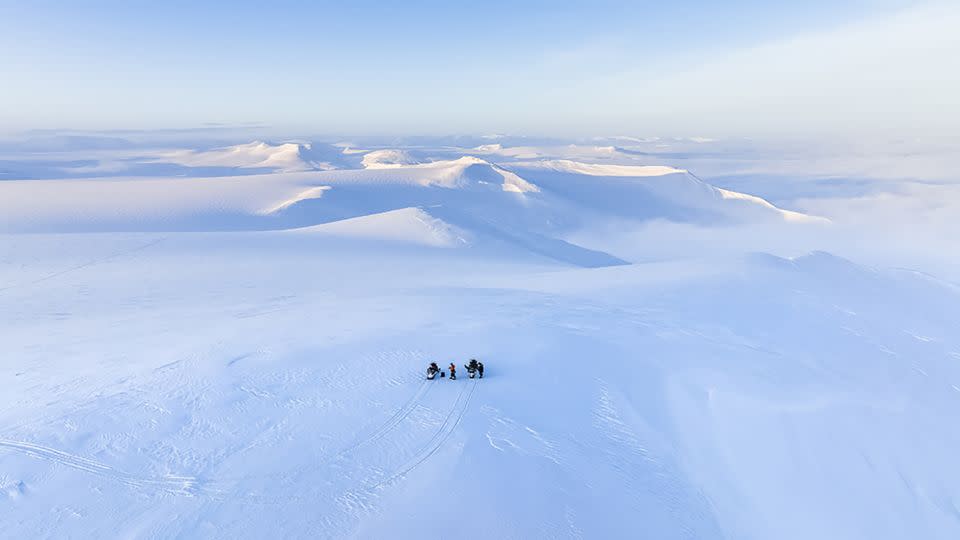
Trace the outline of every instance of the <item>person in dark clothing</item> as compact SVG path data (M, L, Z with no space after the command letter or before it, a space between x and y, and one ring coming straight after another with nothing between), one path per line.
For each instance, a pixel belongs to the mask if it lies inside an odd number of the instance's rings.
M479 374L479 378L483 378L484 368L484 366L482 362L478 362L477 367L478 372Z
M431 362L428 368L427 372L428 378L432 379L436 374L440 372L440 370L436 362Z

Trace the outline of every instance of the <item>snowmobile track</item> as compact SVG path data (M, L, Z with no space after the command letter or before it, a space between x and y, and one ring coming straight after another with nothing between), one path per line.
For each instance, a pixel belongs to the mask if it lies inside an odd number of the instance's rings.
M92 266L108 262L114 259L133 254L151 247L164 241L167 237L163 237L135 247L115 252L100 258L96 258L74 266L48 274L34 280L22 283L16 283L0 288L0 292L21 287L33 285L65 275Z
M369 487L370 490L375 490L403 477L408 474L431 457L442 447L459 425L467 410L478 385L478 380L474 380L469 389L465 387L460 392L454 405L437 431L424 447L419 451L397 471L386 478Z
M420 404L433 385L433 381L423 380L420 386L414 394L388 419L369 436L358 441L337 453L331 460L337 460L368 444L375 442L382 438L407 418Z
M159 491L171 494L193 496L201 493L214 494L219 492L200 485L198 478L185 476L168 476L157 478L149 478L141 477L117 470L105 464L86 458L41 445L20 441L0 439L0 448L16 451L34 458L38 458L101 477L120 483L141 491Z

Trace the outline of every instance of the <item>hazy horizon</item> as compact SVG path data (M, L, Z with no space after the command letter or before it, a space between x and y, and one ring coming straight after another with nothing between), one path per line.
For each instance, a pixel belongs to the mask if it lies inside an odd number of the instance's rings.
M794 7L742 0L722 7L699 0L668 5L656 2L603 2L599 4L487 3L482 10L431 2L388 7L362 2L344 6L283 4L266 7L245 3L136 5L100 1L83 7L62 2L0 5L0 45L9 52L0 61L8 81L0 92L0 120L7 132L34 129L161 129L209 124L265 124L282 131L345 133L519 133L565 137L626 134L717 137L840 136L950 136L960 117L960 76L950 65L960 52L960 7L947 2L861 1L807 3Z

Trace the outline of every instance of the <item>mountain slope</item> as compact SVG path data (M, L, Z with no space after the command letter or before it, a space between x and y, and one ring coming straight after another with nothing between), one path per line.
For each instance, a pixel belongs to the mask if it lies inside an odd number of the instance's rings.
M0 232L223 231L298 229L368 216L380 217L353 223L378 224L388 215L412 219L407 213L389 214L404 209L426 209L437 218L491 245L509 245L514 255L517 249L565 263L591 267L623 264L627 256L589 237L593 230L622 221L633 223L660 220L709 226L746 223L791 222L803 227L823 220L780 209L759 198L711 186L687 172L669 167L586 163L567 160L520 162L503 166L472 156L418 163L404 151L384 150L364 154L364 169L295 170L320 166L309 160L311 147L297 142L277 146L253 143L205 151L189 151L170 158L195 167L215 165L284 172L203 178L112 178L4 182L0 207Z
M591 269L560 268L507 259L468 258L468 250L357 251L349 244L323 243L310 232L169 234L27 235L0 238L15 261L0 260L7 308L0 315L12 364L0 405L0 518L11 536L95 537L106 529L119 536L332 537L470 538L543 537L631 538L639 528L659 539L953 538L960 526L951 505L960 495L954 449L960 444L955 418L960 411L960 298L956 289L925 276L867 268L822 252L788 260L760 254L740 260L659 263ZM484 380L423 380L428 361L464 363L471 356L487 364ZM372 221L402 228L423 216L415 209L340 224L337 234L354 234ZM469 501L469 511L440 512L422 501ZM485 515L484 527L464 524Z
M521 174L562 197L608 215L638 220L667 219L674 221L716 224L772 220L812 223L827 223L825 219L780 209L761 198L713 187L687 171L664 166L645 166L584 163L569 160L545 160L534 162L522 162L510 165Z
M299 143L289 142L275 145L259 141L249 143L207 150L184 150L164 153L153 159L158 162L172 163L192 167L221 167L265 169L283 172L311 170L329 170L337 167L328 161L321 161L319 152L315 152L311 143Z
M435 247L462 247L470 245L470 233L434 217L422 209L416 208L405 208L382 213L352 218L293 230L289 232L348 238L391 241Z

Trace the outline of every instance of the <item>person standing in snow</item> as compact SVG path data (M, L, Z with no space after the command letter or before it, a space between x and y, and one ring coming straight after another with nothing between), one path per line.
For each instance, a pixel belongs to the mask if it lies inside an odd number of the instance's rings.
M450 380L456 380L456 367L455 365L452 361L449 366L450 376Z
M477 370L479 374L479 378L483 378L484 368L484 367L482 362L478 362L477 366Z

